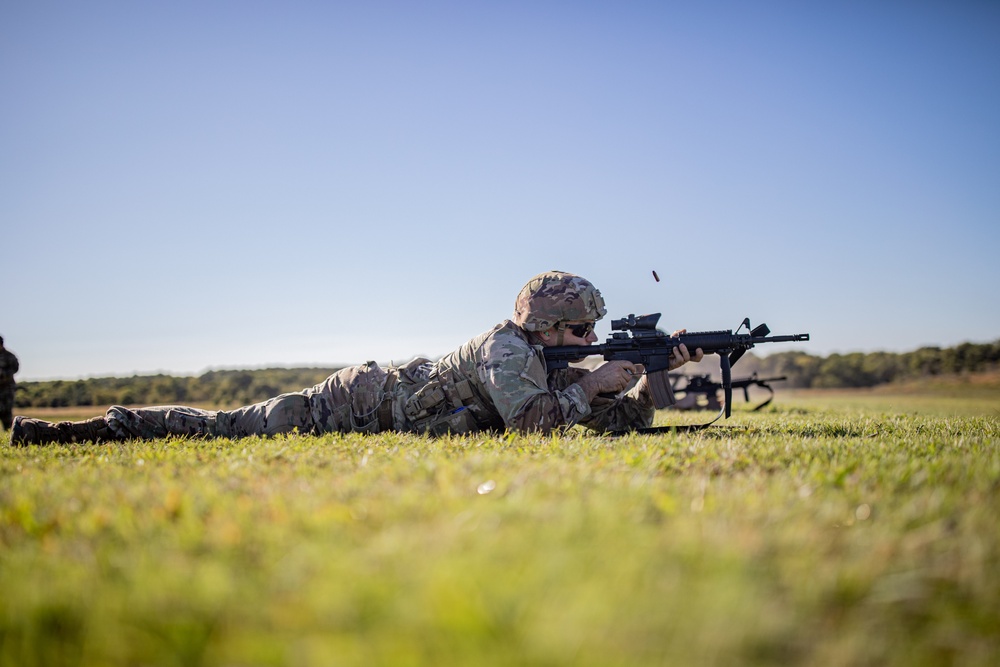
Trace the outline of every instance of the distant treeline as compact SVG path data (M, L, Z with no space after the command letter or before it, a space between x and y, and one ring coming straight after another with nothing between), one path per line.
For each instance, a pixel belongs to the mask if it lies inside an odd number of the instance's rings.
M196 377L178 377L166 375L96 378L71 381L46 381L18 383L15 398L15 407L49 407L174 404L231 407L253 403L284 393L301 390L322 381L337 369L331 368L274 368L257 370L232 370L210 371Z
M337 369L331 368L274 369L209 371L197 377L178 377L163 375L18 383L15 407L50 407L177 404L213 406L223 408L253 403L287 392L298 391L318 383ZM755 371L761 376L788 376L783 386L797 388L856 388L939 375L988 371L1000 368L1000 340L986 344L965 343L951 348L926 347L907 353L865 353L839 354L821 357L798 352L777 353L764 357L747 356L733 369L734 377L743 377ZM715 357L708 357L707 367L717 367Z
M764 376L787 376L788 380L783 386L798 388L858 388L939 375L983 372L997 369L1000 365L1000 340L985 344L965 343L949 348L925 347L907 353L890 353L886 352L839 354L822 357L796 352L786 352L753 359L750 364L741 361L733 370L734 376L743 376L751 369Z

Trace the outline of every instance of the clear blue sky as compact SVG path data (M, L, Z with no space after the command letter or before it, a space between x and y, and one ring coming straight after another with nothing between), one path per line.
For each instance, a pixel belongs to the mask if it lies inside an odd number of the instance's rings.
M745 315L779 333L811 332L813 341L794 348L813 353L911 349L1000 339L1000 3L991 1L767 2L136 2L0 2L0 334L21 359L20 380L167 372L190 375L207 369L403 361L415 355L440 355L510 315L515 294L531 275L553 268L584 274L603 291L613 316L662 310L664 328L733 329Z

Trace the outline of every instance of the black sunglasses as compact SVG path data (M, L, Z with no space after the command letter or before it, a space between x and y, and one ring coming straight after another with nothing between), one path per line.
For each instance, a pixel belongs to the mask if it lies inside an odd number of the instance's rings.
M591 322L572 325L568 327L575 337L585 338L594 331L595 323Z

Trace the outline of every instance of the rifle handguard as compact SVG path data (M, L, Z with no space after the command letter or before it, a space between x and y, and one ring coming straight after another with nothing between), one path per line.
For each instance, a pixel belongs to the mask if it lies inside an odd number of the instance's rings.
M676 401L668 373L666 370L646 374L645 378L653 404L656 409L662 409L674 405Z

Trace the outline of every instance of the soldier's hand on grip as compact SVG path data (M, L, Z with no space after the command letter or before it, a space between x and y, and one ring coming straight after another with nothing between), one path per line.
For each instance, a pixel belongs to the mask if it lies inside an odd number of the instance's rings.
M619 360L607 362L579 380L578 384L583 387L590 400L599 394L610 393L617 393L625 389L633 379L644 372L644 367L640 364L634 364L628 361Z

